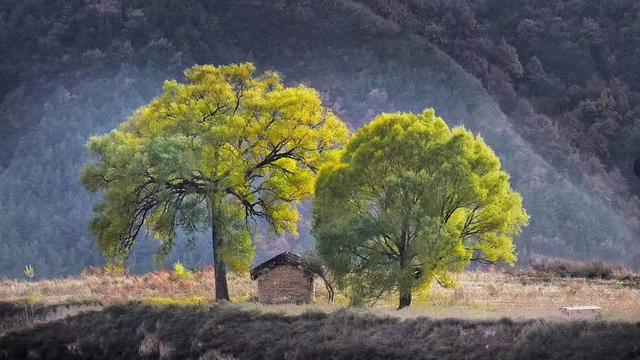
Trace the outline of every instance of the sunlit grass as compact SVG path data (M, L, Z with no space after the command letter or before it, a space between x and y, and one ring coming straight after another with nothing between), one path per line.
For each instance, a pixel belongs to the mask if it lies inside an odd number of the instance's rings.
M187 307L200 306L213 303L209 300L203 297L194 297L184 298L162 297L147 297L140 300L140 304L141 303L145 305L162 306L170 306Z
M518 318L562 318L559 308L563 306L594 305L602 307L602 319L640 320L640 288L616 281L558 278L535 280L525 279L498 271L470 271L459 275L455 288L445 288L433 283L429 288L415 291L411 308L397 312L397 293L379 299L372 310L364 304L363 309L405 317L424 316L436 317L495 318L507 317ZM162 270L142 275L117 274L113 272L87 271L83 276L51 280L31 281L0 280L0 301L47 305L54 304L94 302L109 305L136 302L157 306L206 306L214 303L215 279L212 268L194 272L188 278L177 278L173 271ZM316 303L308 305L262 305L257 302L257 283L248 277L231 274L228 279L232 305L269 312L298 314L307 310L318 311L331 311L349 306L351 300L348 294L338 292L335 302L329 304L321 281L316 282Z

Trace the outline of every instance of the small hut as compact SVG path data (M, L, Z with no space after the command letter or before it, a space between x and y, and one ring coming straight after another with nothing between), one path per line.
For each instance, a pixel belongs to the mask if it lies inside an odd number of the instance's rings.
M258 298L259 302L267 304L293 303L300 304L313 302L315 297L314 278L314 272L306 265L301 257L292 253L284 252L257 266L250 271L251 280L258 280Z

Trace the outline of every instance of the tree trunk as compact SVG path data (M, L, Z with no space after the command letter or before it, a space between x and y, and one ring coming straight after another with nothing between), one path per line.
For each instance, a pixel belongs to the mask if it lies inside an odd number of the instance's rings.
M412 299L412 295L411 290L407 290L409 291L402 291L400 292L399 301L399 305L398 310L402 309L406 307L410 306Z
M399 305L398 310L402 309L406 307L410 306L411 302L412 292L412 288L409 284L405 283L409 279L400 279L399 290L400 293L399 298ZM407 232L403 229L401 236L401 241L398 247L399 255L399 259L400 267L403 269L402 276L407 276L407 268L411 266L409 261L406 259L407 249Z
M223 244L223 240L216 232L216 222L213 216L213 211L211 215L212 219L211 223L212 235L212 244L214 261L215 277L215 302L230 301L226 276L226 267L219 255L219 250Z
M323 281L325 285L326 290L327 290L328 299L331 303L332 302L334 301L335 293L334 289L332 285L325 276L319 275L320 277Z

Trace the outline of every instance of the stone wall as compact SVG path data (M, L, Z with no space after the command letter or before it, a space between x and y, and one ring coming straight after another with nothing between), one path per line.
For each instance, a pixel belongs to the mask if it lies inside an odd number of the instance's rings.
M310 303L314 301L315 292L314 283L312 280L312 274L305 270L296 266L290 265L279 265L263 272L258 278L258 297L260 302L267 304L290 303Z

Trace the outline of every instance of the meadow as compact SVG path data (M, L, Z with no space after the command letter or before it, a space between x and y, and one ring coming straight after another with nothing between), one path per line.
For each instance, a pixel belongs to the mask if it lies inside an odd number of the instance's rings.
M398 312L395 295L381 299L371 307L365 307L368 311L403 317L427 316L437 318L452 317L474 319L498 319L506 316L515 319L563 319L567 317L558 308L566 306L592 305L602 307L600 318L614 320L640 321L640 286L637 279L616 279L560 277L546 272L513 272L505 269L467 271L457 276L455 288L444 288L435 283L426 291L418 291L410 308ZM102 306L121 305L133 302L148 304L209 304L214 302L214 269L208 268L182 275L168 270L160 270L141 275L132 275L92 268L84 271L81 276L38 281L0 280L0 301L48 306L64 304L98 304ZM327 301L323 283L316 281L316 303L307 305L261 305L257 303L257 284L246 276L230 275L229 283L232 306L274 312L299 313L309 310L329 312L348 306L349 300L345 294L339 294L333 303Z
M210 268L189 272L161 270L141 275L133 275L91 267L80 276L38 281L0 280L0 359L188 359L211 360L254 359L368 359L401 358L412 359L460 358L482 359L593 358L640 358L640 287L636 277L604 276L597 278L560 276L550 271L511 272L504 269L467 271L458 276L456 288L446 289L436 285L416 295L410 308L396 311L395 297L381 299L371 307L351 307L345 294L339 293L335 302L328 302L321 282L316 282L316 302L308 305L262 305L257 302L256 283L245 276L231 275L230 280L232 303L219 305L213 301L214 275ZM595 305L603 308L597 316L567 317L558 308L573 305Z

